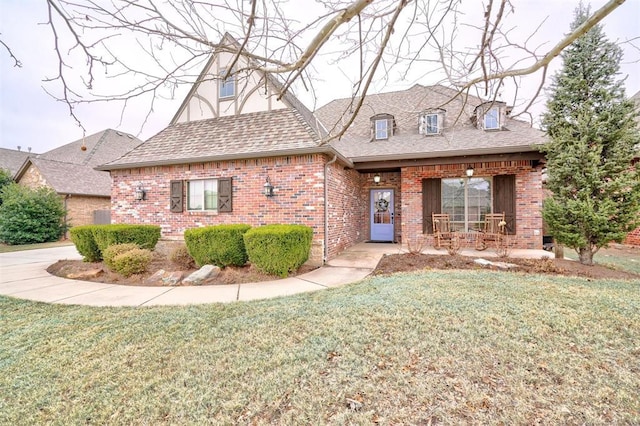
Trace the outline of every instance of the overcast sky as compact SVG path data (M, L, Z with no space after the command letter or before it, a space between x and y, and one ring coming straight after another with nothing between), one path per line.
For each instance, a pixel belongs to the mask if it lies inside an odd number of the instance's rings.
M0 0L0 38L9 45L22 64L21 68L13 67L13 63L4 49L0 47L0 147L15 149L19 144L24 151L30 146L34 152L43 152L81 138L82 131L70 116L66 105L56 101L43 90L42 80L55 75L57 66L50 27L40 24L46 21L46 0ZM145 115L129 109L121 120L120 107L107 104L94 104L79 111L88 135L110 128L133 134L144 140L164 128L172 118L188 88L184 87L176 100L159 102L144 129L140 130ZM578 0L512 0L516 13L515 30L528 31L548 17L537 37L553 46L568 30ZM640 0L628 0L603 21L604 29L609 39L615 41L624 41L640 36ZM625 85L629 97L640 90L640 52L629 43L624 43L623 75L628 75ZM348 80L341 86L328 79L319 88L318 107L334 98L350 96ZM592 1L591 6L594 11L605 4L605 0ZM535 110L538 114L544 108L541 101ZM437 82L425 80L419 83L427 85ZM477 7L473 1L462 4ZM531 88L536 86L537 80L531 82ZM322 64L316 63L315 67L321 69ZM403 88L401 83L392 89ZM640 39L635 41L636 46L640 45ZM555 70L561 63L557 60Z

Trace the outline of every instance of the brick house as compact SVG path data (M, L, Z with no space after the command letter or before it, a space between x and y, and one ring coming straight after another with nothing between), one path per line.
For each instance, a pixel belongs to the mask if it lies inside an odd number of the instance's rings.
M34 188L47 185L62 197L67 211L66 222L72 226L108 222L111 203L111 180L108 172L94 170L97 165L116 159L142 143L142 141L130 135L110 129L102 131L54 149L42 154L29 155L14 175L14 180L19 184Z
M456 96L456 91L440 86L414 86L408 90L367 96L353 124L341 139L326 142L336 124L340 125L352 99L335 100L312 113L289 92L278 98L282 86L276 78L247 68L248 60L241 55L234 68L241 70L229 77L224 73L236 55L223 51L211 57L168 127L125 155L98 168L112 173L112 221L119 223L147 223L161 225L163 238L181 238L187 228L226 223L246 223L253 226L274 223L296 223L313 227L312 260L320 264L355 243L368 240L405 242L431 233L431 212L450 212L455 226L464 231L476 229L484 213L495 211L506 212L509 232L517 235L520 247L541 248L542 156L535 147L545 141L543 133L509 117L509 108L502 102L487 102L469 95ZM225 42L238 45L229 35Z

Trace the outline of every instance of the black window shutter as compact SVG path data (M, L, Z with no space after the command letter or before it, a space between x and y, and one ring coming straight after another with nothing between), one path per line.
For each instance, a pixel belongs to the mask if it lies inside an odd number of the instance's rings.
M176 213L183 212L183 204L184 200L183 195L183 180L174 180L170 182L170 211Z
M494 196L493 207L494 213L505 213L506 229L509 234L515 234L516 228L516 194L515 175L499 175L494 177Z
M218 178L218 212L232 212L232 178Z
M433 234L432 213L441 213L441 179L438 178L422 179L423 211L423 233Z

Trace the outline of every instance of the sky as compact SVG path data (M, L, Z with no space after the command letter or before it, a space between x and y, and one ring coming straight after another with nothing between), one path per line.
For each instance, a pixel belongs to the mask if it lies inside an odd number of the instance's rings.
M47 20L46 2L42 0L0 0L0 39L9 46L23 65L16 68L5 49L0 46L0 147L15 149L18 145L24 150L40 153L82 138L83 131L70 115L66 105L53 99L43 88L43 80L55 76L57 64L50 27L41 24ZM144 140L166 127L180 105L189 87L184 87L177 90L175 99L158 99L153 112L145 122L146 114L134 105L122 112L121 106L110 102L90 105L77 110L88 135L110 128L132 134ZM536 35L538 43L546 43L549 47L555 45L569 29L577 2L572 0L511 0L515 10L513 33L528 34L547 18ZM621 43L625 54L621 68L621 75L626 77L625 86L628 97L640 91L640 22L640 0L628 0L603 21L604 30L609 40L621 42L635 38L635 46L631 43ZM351 80L345 76L349 70L321 62L321 57L314 65L319 74L325 77L315 83L318 96L316 106L320 106L335 98L350 96ZM416 82L426 85L437 83L427 77L410 80L398 80L377 85L374 91L406 88ZM526 101L527 93L533 93L539 80L536 76L523 81L522 99ZM545 107L542 99L534 108L534 114L540 114ZM607 2L591 0L592 10L596 10ZM313 110L310 98L303 93L296 93ZM557 70L561 63L558 58L550 71ZM510 100L507 93L505 101Z

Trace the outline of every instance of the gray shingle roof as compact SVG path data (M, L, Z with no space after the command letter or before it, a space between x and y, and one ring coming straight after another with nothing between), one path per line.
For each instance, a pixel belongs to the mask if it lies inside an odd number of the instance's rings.
M108 172L100 171L95 170L92 166L54 161L41 158L30 158L31 162L45 178L47 182L57 193L64 194L99 196L109 197L111 193L111 179Z
M129 153L118 159L100 167L101 170L107 170L148 165L173 164L221 160L235 158L254 158L298 153L325 152L327 147L320 147L320 137L300 112L294 109L283 109L172 124Z
M501 131L486 131L476 128L471 121L475 107L486 101L473 96L452 98L458 92L443 86L426 86L416 85L406 90L372 95L367 96L354 122L342 138L331 143L340 153L355 162L442 157L465 155L498 154L536 151L535 145L539 145L545 142L544 132L531 128L527 123L507 118ZM444 132L440 135L420 135L418 129L418 120L421 112L436 108L446 109ZM332 129L343 122L344 112L349 110L350 98L335 100L317 110L316 115L324 124L327 129ZM387 113L394 116L398 131L387 140L372 140L370 117L381 113Z
M28 152L15 150L12 149L0 148L0 169L10 170L12 177L16 174L27 158L29 156L34 154Z
M32 163L56 192L62 194L69 194L99 196L110 196L111 190L111 181L109 173L94 169L97 165L117 159L127 152L140 145L142 141L128 134L110 129L102 131L38 155L32 156L22 166L16 176L18 180L26 171ZM82 149L83 144L87 149Z
M38 156L38 158L69 163L86 165L95 167L95 166L115 160L142 143L142 141L131 135L111 129L110 128L56 148ZM83 142L87 149L82 151Z

